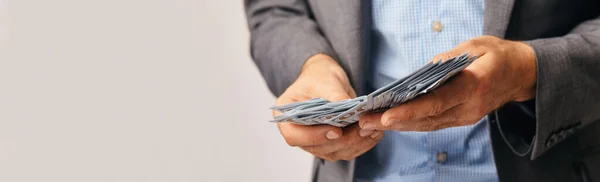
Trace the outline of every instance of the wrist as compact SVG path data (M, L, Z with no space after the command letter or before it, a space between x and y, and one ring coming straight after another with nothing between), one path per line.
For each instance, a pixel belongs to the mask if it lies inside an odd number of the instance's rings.
M532 99L535 97L536 91L536 82L537 76L536 61L536 56L534 51L532 47L527 44L523 42L515 42L516 47L518 51L513 55L518 56L513 60L518 60L518 66L516 70L516 83L518 83L517 90L516 94L513 100L514 101L520 102Z

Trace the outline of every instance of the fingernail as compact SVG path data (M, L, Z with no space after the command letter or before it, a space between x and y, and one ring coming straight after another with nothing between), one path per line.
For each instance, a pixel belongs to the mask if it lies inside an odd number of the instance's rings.
M375 124L371 123L365 123L362 128L363 129L375 129L376 125L375 127Z
M373 133L370 137L374 139L381 135L383 132L377 132Z
M330 131L326 133L326 138L331 139L336 139L340 137L338 133L337 135L337 133L333 131Z
M375 131L373 130L368 130L362 129L359 131L359 135L362 137L365 137L370 135Z

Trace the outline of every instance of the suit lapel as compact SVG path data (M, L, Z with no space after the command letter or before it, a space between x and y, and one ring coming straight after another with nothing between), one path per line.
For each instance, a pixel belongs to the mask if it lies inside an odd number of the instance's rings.
M512 9L514 4L514 0L485 0L484 21L484 35L490 35L502 38L505 38L507 27L510 20L511 12L512 14Z
M324 15L317 18L332 46L337 54L336 56L341 65L346 71L350 79L352 84L356 90L357 94L364 94L364 74L368 69L368 64L366 61L368 57L370 32L370 6L365 6L370 4L370 0L316 0L310 1L319 6L314 6L317 15Z

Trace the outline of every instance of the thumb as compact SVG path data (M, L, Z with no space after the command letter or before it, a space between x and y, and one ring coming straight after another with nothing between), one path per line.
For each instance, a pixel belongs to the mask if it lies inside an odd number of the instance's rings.
M333 94L328 97L324 98L332 102L334 102L344 100L351 99L350 95L347 94L343 92L339 93L337 93Z
M347 100L356 97L356 94L354 90L350 87L349 89L345 89L341 88L332 90L331 91L324 94L326 96L322 98L329 100L332 102L340 101L343 100Z
M294 98L293 95L291 95L286 92L287 93L284 93L280 96L277 99L275 103L276 106L280 106L296 102L300 101L299 100ZM280 111L276 110L272 110L272 116L276 116L282 114Z

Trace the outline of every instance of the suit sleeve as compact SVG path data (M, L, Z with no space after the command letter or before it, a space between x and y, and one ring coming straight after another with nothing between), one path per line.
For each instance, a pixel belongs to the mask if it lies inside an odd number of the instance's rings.
M531 152L531 160L535 159L551 148L587 125L600 119L600 17L579 24L568 34L562 37L538 39L526 42L535 50L537 68L536 99L529 103L512 103L503 110L514 110L520 106L523 116L519 118L531 118L529 125L526 121L517 121L522 124L519 129L513 125L515 121L503 121L502 108L496 111L499 127L506 130L502 134L512 150L521 156ZM528 132L524 132L527 128L532 128Z
M296 79L305 61L314 54L323 53L334 57L333 52L331 47L319 28L319 27L312 14L308 4L305 0L245 0L245 9L251 36L251 55L272 93L277 96L281 95Z

